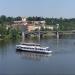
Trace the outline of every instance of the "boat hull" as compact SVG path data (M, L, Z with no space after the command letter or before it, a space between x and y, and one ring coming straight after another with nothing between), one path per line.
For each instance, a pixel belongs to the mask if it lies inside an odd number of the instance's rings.
M21 49L17 49L15 50L22 51L35 53L39 53L48 54L52 53L52 51L36 51L38 50L34 51L36 50L31 50Z

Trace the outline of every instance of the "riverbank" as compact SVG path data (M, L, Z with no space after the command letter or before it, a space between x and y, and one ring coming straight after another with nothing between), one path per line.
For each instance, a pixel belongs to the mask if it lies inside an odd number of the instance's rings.
M20 40L24 38L25 39L29 39L36 40L40 38L40 39L44 39L57 38L57 33L57 32L51 31L49 31L41 35L40 33L40 35L38 34L34 35L36 34L30 34L22 36L22 35L18 33L18 32L14 34L15 33L9 33L9 34L2 37L0 37L0 40L6 40L4 41L11 40ZM65 36L70 35L71 35L75 34L74 32L66 31L62 31L58 32L58 33L59 38L62 38L60 37L67 35Z

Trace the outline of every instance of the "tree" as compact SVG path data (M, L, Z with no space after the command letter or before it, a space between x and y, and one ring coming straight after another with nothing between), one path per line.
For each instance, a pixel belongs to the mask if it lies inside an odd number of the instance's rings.
M3 39L6 34L7 33L6 26L2 24L0 24L0 33Z
M15 18L15 21L21 21L23 19L19 16Z
M11 22L15 20L14 19L13 17L7 17L7 22Z
M33 21L33 17L29 17L28 16L27 21Z
M3 15L0 17L0 21L5 22L6 22L6 18L7 19L5 15Z
M11 39L15 39L19 38L20 35L19 34L18 30L14 28L12 28L11 30L10 28L9 34Z

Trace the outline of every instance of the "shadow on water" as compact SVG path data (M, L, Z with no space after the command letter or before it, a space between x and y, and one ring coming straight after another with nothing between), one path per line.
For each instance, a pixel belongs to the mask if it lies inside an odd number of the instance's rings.
M22 58L22 59L26 59L31 60L40 61L41 60L49 57L53 55L52 54L48 54L36 53L28 52L16 50L16 54Z

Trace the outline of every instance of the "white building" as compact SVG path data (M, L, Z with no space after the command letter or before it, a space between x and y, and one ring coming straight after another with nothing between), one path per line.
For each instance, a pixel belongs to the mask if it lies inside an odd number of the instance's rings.
M45 28L43 29L47 29L52 30L55 28L53 26L47 25L43 27Z
M22 21L25 22L26 22L26 17L22 17Z

